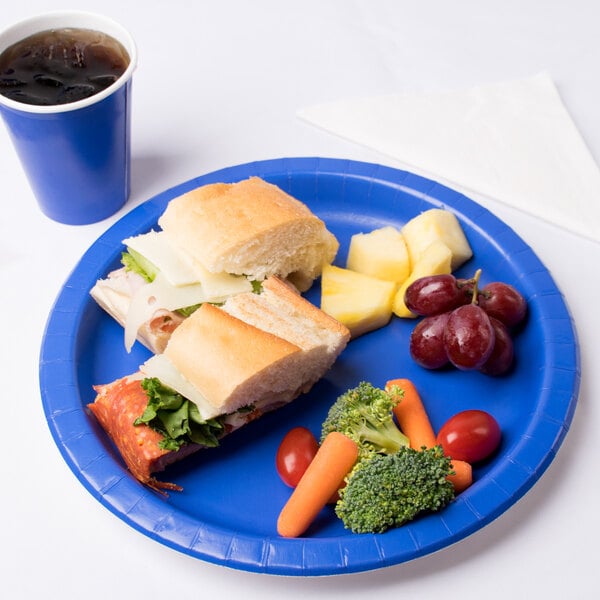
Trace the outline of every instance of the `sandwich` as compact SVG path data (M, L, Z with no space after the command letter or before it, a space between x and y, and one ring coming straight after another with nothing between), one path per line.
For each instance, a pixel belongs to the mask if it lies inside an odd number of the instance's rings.
M255 176L232 184L219 183L202 186L171 200L158 221L159 230L124 239L123 265L93 285L91 294L98 304L125 328L125 345L128 351L137 339L155 354L163 352L172 333L191 313L204 303L220 304L233 295L249 292L268 277L277 276L290 282L301 292L306 291L321 273L323 265L333 262L339 247L338 242L322 221L304 204L276 186Z
M134 373L111 383L95 386L96 399L87 406L113 442L132 475L143 484L160 491L182 489L176 484L160 481L155 477L169 465L203 448L218 446L222 438L264 414L287 404L306 392L327 373L349 341L350 334L347 328L308 301L290 283L272 275L262 282L260 290L235 294L218 306L205 302L174 330L163 352L152 356Z

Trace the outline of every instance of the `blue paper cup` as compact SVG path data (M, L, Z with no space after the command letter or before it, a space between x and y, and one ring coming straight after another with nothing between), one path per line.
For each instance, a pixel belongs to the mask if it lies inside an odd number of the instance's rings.
M129 33L117 23L103 16L85 12L65 11L37 16L14 25L0 34L0 52L24 38L41 31L64 28L84 28L102 32L118 40L129 54L129 64L122 76L106 89L84 99L65 104L46 106L30 105L10 99L0 94L0 111L40 208L51 219L65 224L78 225L93 223L105 219L119 210L127 201L130 190L131 81L137 58L135 43Z

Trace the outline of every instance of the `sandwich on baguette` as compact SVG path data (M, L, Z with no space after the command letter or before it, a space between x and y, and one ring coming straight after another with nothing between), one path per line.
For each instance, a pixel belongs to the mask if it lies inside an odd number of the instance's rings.
M178 485L157 480L154 475L170 464L202 448L218 446L221 438L265 413L283 406L309 390L332 366L349 341L350 334L347 328L302 297L292 285L273 275L263 281L260 293L246 292L229 297L220 307L205 302L174 330L163 353L151 356L136 373L108 384L95 386L96 398L88 407L115 445L133 476L141 482L157 490L180 489Z
M204 303L223 303L229 296L250 291L256 283L274 275L290 281L300 291L306 291L321 273L322 266L334 261L339 245L335 237L307 206L275 186L255 176L233 184L219 183L202 186L171 200L158 221L160 229L123 240L127 250L123 255L123 266L97 282L90 292L95 301L125 328L125 346L129 352L136 338L155 354L163 351L172 333L191 312Z

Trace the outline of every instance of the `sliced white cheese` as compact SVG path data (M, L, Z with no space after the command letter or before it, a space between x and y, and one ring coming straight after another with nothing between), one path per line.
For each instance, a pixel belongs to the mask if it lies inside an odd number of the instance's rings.
M252 287L247 278L226 273L211 273L199 262L181 248L171 242L164 232L151 231L147 233L122 240L125 245L143 256L154 265L173 286L182 286L200 283L205 287L207 297L216 302L222 301L232 294L251 291Z
M133 294L125 322L125 347L129 352L135 340L140 327L153 316L156 310L163 309L172 311L202 303L210 300L206 295L203 286L199 283L183 286L172 286L160 271L153 281L141 287Z
M162 354L154 356L145 362L140 368L141 372L147 377L153 377L159 379L164 385L173 389L192 402L196 405L203 419L207 420L220 415L219 411L215 407L211 405L192 383L183 376L166 355Z
M142 286L133 293L130 306L125 319L125 345L128 352L132 347L140 327L153 316L156 310L163 309L173 311L205 302L220 303L225 301L229 296L252 291L252 283L245 277L222 273L211 273L184 251L169 240L164 232L151 231L147 233L122 240L125 245L143 256L157 268L157 275L153 281Z
M224 272L218 273L213 273L209 271L200 263L183 250L180 250L180 255L183 261L187 262L197 275L199 280L204 287L207 297L211 298L213 302L219 302L223 301L228 297L235 294L252 291L252 284L246 277L242 276L229 274Z
M182 259L180 251L170 242L163 232L150 231L146 233L123 240L123 244L140 254L149 261L175 286L186 285L201 282L200 275L188 261Z

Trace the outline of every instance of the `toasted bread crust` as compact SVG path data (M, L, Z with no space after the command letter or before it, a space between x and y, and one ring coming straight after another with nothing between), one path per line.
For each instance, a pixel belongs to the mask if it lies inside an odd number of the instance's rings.
M204 304L175 330L164 353L182 374L193 384L212 405L227 413L257 401L262 390L261 386L257 384L266 371L274 369L277 363L288 359L293 355L301 353L301 349L288 341L246 323L210 304ZM239 394L243 386L245 394Z
M307 300L285 281L278 277L274 276L267 279L263 282L263 288L279 297L284 301L294 306L299 313L303 314L308 318L312 320L320 327L331 331L338 335L340 339L340 344L344 344L348 342L350 337L347 327L337 320L329 315Z
M286 276L297 272L299 280L311 282L319 274L322 263L332 261L338 249L337 240L326 228L324 223L304 204L276 186L256 177L232 184L219 183L202 186L171 200L159 221L159 225L174 242L182 247L211 272L225 272L249 276L261 280L270 275Z

